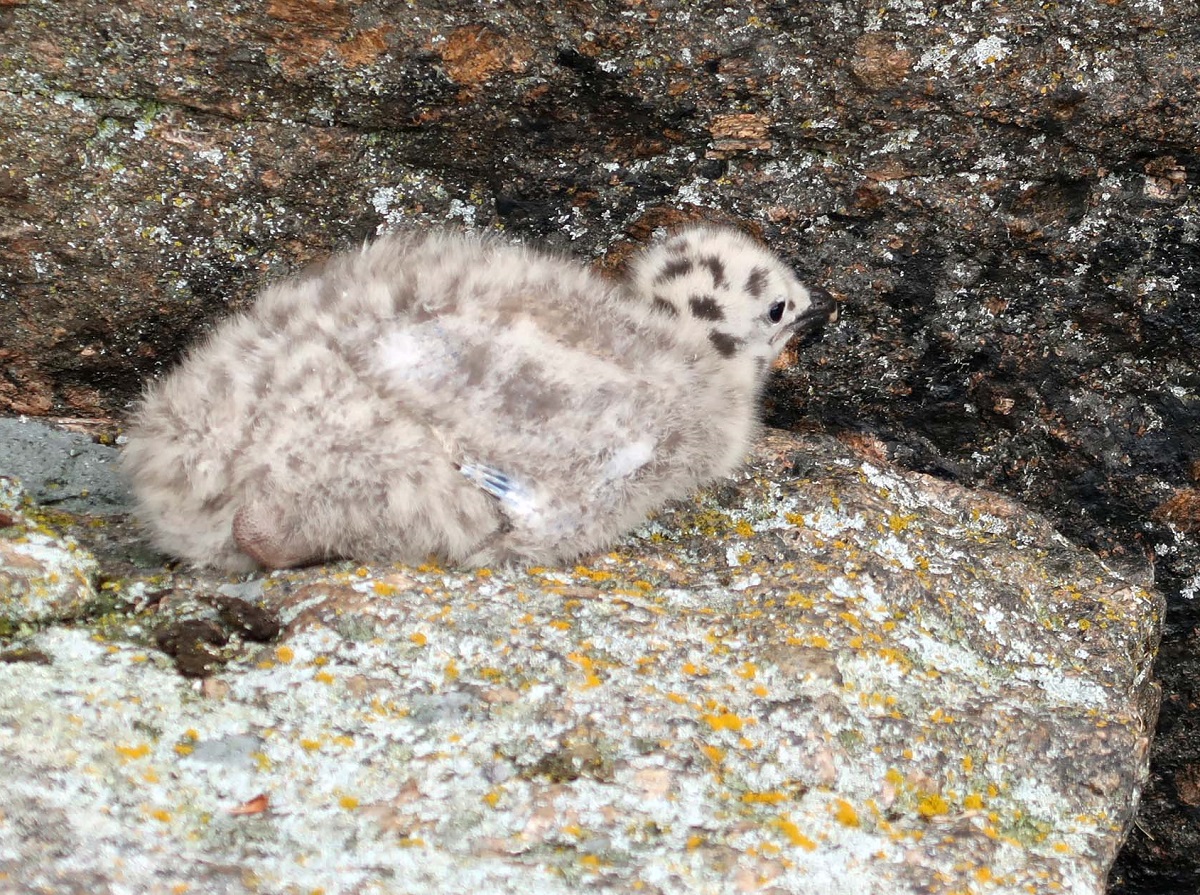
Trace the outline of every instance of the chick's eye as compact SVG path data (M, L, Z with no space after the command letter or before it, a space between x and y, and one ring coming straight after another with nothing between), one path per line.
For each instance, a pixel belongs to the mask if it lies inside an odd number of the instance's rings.
M768 317L772 323L779 323L783 316L785 308L785 304L783 301L779 301L772 304L768 312Z

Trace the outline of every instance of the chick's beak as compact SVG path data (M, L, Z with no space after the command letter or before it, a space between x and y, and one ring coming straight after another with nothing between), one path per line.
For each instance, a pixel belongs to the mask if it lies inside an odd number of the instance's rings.
M797 324L803 324L805 328L822 324L836 322L838 314L836 301L828 291L819 287L813 287L808 290L810 299L810 307L797 319Z

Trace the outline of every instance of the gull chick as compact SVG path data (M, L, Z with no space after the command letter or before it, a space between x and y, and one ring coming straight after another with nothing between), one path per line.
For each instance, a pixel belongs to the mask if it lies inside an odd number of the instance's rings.
M353 253L336 256L314 272L267 288L249 311L226 320L166 377L150 387L131 421L123 458L143 519L157 547L192 564L236 571L293 567L337 558L421 562L433 556L454 564L555 563L606 547L660 506L736 469L757 427L759 396L771 363L792 336L827 321L835 310L828 293L803 286L785 264L751 238L733 229L694 225L645 250L633 261L625 282L610 282L579 263L490 239L451 233L387 235Z

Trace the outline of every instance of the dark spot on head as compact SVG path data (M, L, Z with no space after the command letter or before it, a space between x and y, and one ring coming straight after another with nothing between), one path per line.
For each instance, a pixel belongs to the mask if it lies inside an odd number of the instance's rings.
M760 298L765 290L768 273L766 269L759 267L753 268L746 281L745 286L745 291L755 298Z
M655 283L660 283L681 276L688 274L693 268L692 262L686 258L682 258L668 262L657 275L654 280Z
M795 309L795 303L793 299L789 299L786 306L789 311Z
M711 296L692 296L689 300L689 306L693 316L702 319L717 321L724 319L724 313L719 303Z
M678 309L671 302L659 295L654 295L652 303L652 309L660 313L673 317L678 316Z
M700 260L700 264L708 269L713 277L714 287L717 288L728 286L728 281L725 275L725 267L722 261L716 256L709 255Z
M672 254L683 254L689 249L689 243L684 237L675 237L668 241L665 246L666 250Z
M720 355L726 358L732 357L737 351L741 341L735 337L723 332L714 330L709 333L709 340Z

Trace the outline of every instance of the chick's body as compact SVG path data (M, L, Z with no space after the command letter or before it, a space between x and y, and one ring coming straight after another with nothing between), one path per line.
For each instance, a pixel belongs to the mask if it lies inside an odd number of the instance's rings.
M627 285L608 282L577 263L496 242L452 234L386 236L358 252L336 257L313 274L266 289L249 312L226 321L172 373L149 390L131 425L124 457L143 516L159 548L194 563L237 571L292 566L334 557L419 562L433 555L453 563L556 562L602 547L643 519L648 511L734 469L749 444L766 365L786 340L786 328L827 312L772 255L734 231L696 228L642 254ZM778 323L769 319L780 304L790 304Z

